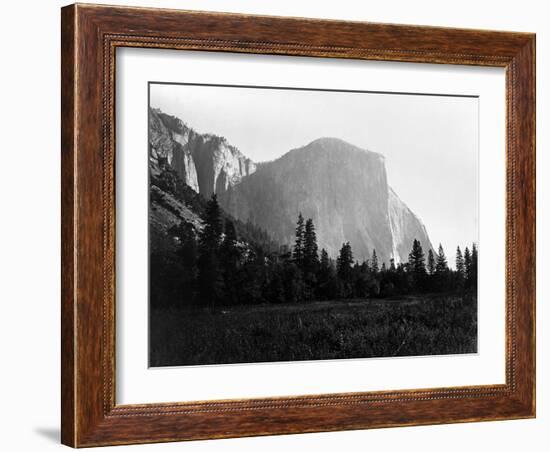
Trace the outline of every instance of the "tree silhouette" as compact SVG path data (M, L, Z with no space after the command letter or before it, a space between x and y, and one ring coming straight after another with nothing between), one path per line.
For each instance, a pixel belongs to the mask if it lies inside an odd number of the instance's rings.
M322 299L332 299L339 296L337 278L335 274L333 263L332 263L327 251L323 248L320 254L321 255L320 260L317 281L318 284L317 291L318 296Z
M432 249L430 248L428 252L428 260L427 269L430 276L434 274L435 273L435 269L436 267L434 255Z
M418 240L414 239L412 249L409 255L409 266L412 272L418 277L423 277L426 273L425 258L423 250L421 244Z
M293 258L296 264L300 267L303 265L304 253L304 232L305 234L304 225L304 221L301 211L299 214L297 223L295 231L295 243L293 253Z
M308 219L305 225L305 229L303 237L303 264L305 272L315 272L317 269L319 263L318 248L315 229L312 219Z
M464 253L464 266L466 279L470 279L471 266L472 262L471 255L470 251L468 247L466 247Z
M425 256L420 242L416 239L414 239L412 249L409 255L409 270L413 276L414 289L418 290L422 289L424 286L426 275Z
M236 231L234 224L231 220L226 220L225 225L225 234L220 247L220 258L223 275L224 285L227 302L230 304L234 304L238 303L238 269L241 257L241 251L238 246L238 241Z
M477 288L477 282L478 260L478 253L476 243L472 244L471 268L470 275L471 276L470 285L471 288Z
M238 259L240 253L237 245L238 241L236 231L234 224L231 220L225 220L225 235L222 241L221 246L221 254L224 261L236 266Z
M200 239L201 245L214 249L218 247L220 242L222 231L221 209L217 200L217 195L213 194L211 198L207 203L204 221L204 227L200 235Z
M445 274L448 270L448 265L446 257L443 248L441 244L439 244L438 253L437 252L436 262L436 266L435 268L436 274L440 275Z
M168 232L176 241L175 253L179 265L174 266L174 270L180 269L179 275L175 278L175 288L178 298L177 305L183 304L188 305L193 303L195 298L197 274L197 257L198 253L196 235L193 226L188 223L180 222L179 224L170 228Z
M465 261L460 248L458 245L456 252L456 270L458 274L458 276L460 276L464 277L465 271Z
M321 251L321 256L319 264L318 277L317 279L320 285L325 284L328 282L332 275L333 271L330 260L329 256L326 250L323 248Z
M177 240L176 249L176 255L180 257L183 265L189 273L195 271L198 250L197 249L197 243L194 229L192 225L181 221L177 226L173 226L168 232Z
M466 247L464 253L464 262L466 287L470 289L472 282L473 278L472 269L472 257L470 251L468 247Z
M375 249L373 249L371 260L371 271L376 274L377 273L379 272L379 267L377 255Z
M326 271L330 268L330 259L327 251L323 248L321 251L320 266L320 270L321 272Z
M223 283L219 262L218 254L220 245L222 224L221 221L221 211L215 194L213 194L206 207L206 211L204 221L204 226L199 235L199 250L198 267L199 273L198 277L200 298L204 304L212 306L217 303L221 295Z
M343 281L348 282L351 280L352 272L353 260L353 256L350 243L347 242L343 244L337 259L337 274L339 278Z

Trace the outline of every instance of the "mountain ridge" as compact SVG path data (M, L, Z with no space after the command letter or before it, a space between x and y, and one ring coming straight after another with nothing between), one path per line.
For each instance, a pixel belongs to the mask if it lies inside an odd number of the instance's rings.
M256 169L256 165L252 160L245 156L234 146L230 145L224 137L211 134L199 134L180 119L163 113L160 109L149 108L149 135L150 159L152 163L160 166L166 164L175 171L182 180L193 189L207 198L237 183L244 177L253 173Z
M199 134L178 118L164 114L158 109L150 109L149 125L150 163L153 172L165 165L172 169L193 190L207 198L216 193L223 209L232 216L244 222L250 222L267 231L281 244L291 245L294 240L294 230L298 212L313 220L317 229L319 248L326 248L331 256L336 257L343 242L350 241L357 260L369 259L375 249L380 261L387 262L393 258L397 263L407 261L413 239L419 239L426 253L433 248L424 225L388 184L384 156L376 152L358 147L340 138L327 136L318 138L303 146L290 150L274 160L256 163L249 159L223 137L212 134Z

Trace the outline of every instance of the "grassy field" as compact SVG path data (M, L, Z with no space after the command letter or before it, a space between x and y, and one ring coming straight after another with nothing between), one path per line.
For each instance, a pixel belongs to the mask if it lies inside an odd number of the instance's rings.
M340 300L286 305L262 305L209 309L152 311L150 322L150 366L194 365L307 360L473 353L477 352L477 301L474 297L465 298L439 295L418 297L411 296L392 299Z

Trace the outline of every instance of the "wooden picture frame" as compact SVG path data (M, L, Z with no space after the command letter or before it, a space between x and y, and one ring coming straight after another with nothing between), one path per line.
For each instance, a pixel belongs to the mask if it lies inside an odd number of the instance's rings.
M535 34L366 23L75 4L62 8L62 350L62 443L76 447L188 440L462 422L530 418L535 416ZM136 47L356 59L503 67L506 71L506 383L501 385L336 394L201 402L181 402L140 405L116 405L115 400L115 193L115 50L119 47Z

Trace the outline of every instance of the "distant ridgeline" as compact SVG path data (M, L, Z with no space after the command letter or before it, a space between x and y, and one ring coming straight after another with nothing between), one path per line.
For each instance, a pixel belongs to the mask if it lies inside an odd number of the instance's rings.
M151 108L149 112L150 230L150 289L152 306L231 305L242 303L281 303L346 298L382 297L429 291L455 292L474 291L477 286L477 250L474 244L463 252L457 247L456 270L449 269L443 249L434 250L423 225L388 185L383 157L379 154L361 149L336 138L321 138L301 148L292 150L275 161L256 164L221 137L197 133L180 120Z

